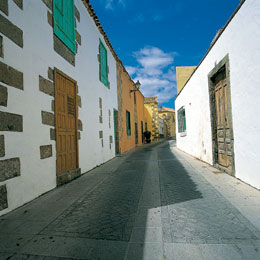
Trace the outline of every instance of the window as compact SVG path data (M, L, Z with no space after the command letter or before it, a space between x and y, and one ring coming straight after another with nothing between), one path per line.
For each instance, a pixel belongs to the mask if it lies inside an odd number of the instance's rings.
M126 127L127 135L131 135L131 123L130 116L130 112L126 110Z
M134 103L136 106L136 92L134 92Z
M101 82L103 82L105 86L109 87L108 75L108 71L107 56L107 51L104 45L100 39L99 51L100 55L100 78Z
M138 125L139 124L135 123L135 144L138 144Z
M76 53L75 32L74 4L74 0L53 0L53 6L54 28L54 34L72 51L75 55Z
M183 107L179 109L178 112L178 132L181 133L186 131L186 123L185 108Z

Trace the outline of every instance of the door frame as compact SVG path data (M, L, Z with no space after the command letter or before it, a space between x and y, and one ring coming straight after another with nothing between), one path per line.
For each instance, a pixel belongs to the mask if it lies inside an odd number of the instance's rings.
M231 96L230 75L230 71L229 56L228 54L217 64L215 64L215 66L210 72L208 75L209 96L210 112L211 129L212 135L212 150L213 166L219 169L224 171L233 176L235 176L235 165L234 142L233 128L232 111ZM218 158L217 153L218 155L217 138L216 112L215 107L215 85L212 80L212 78L224 67L225 67L227 86L227 90L228 98L227 96L228 108L228 116L230 124L230 132L232 160L232 170L230 170L218 164Z
M79 168L79 154L78 135L78 111L77 98L78 88L77 81L76 81L61 71L55 67L54 68L54 109L55 125L56 145L56 152L57 150L57 137L56 118L56 103L55 101L56 97L56 93L55 82L57 82L56 78L57 76L57 74L59 74L63 77L72 82L75 86L75 109L75 125L76 149L76 168L75 170ZM59 176L57 170L58 170L57 161L58 163L57 156L56 157L56 174L57 178Z

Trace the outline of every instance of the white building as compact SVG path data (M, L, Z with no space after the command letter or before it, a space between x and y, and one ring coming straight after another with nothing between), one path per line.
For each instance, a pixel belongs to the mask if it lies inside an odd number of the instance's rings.
M260 0L247 0L242 2L227 23L217 34L208 51L177 97L175 102L178 120L176 129L177 147L189 154L221 169L259 189L260 185L260 117L256 116L259 109L260 91Z
M114 157L115 153L113 112L117 110L116 56L106 35L88 1L58 0L29 0L23 1L1 0L0 11L0 160L0 216L18 207L44 193L76 177Z

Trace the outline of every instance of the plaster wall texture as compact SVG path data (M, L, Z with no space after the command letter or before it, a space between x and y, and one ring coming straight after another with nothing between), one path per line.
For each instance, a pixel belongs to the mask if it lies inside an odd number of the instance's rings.
M260 2L257 0L246 0L207 55L176 99L176 112L184 105L186 114L186 136L182 136L178 131L178 121L176 127L177 147L185 152L190 154L210 164L213 164L212 151L212 141L208 81L208 74L228 53L229 57L230 73L231 102L234 138L234 146L235 176L247 183L259 189L260 187L260 163L259 159L260 155L260 141L259 137L260 129L260 120L255 114L259 109L260 91L259 87L260 83L260 78L257 73L260 69Z
M0 184L6 184L8 193L8 208L1 211L0 216L20 206L42 194L56 187L56 142L50 140L50 127L42 124L41 111L51 111L52 97L39 91L39 75L48 78L48 67L56 67L70 77L77 81L79 93L82 101L82 106L79 110L78 116L83 123L83 129L79 143L79 166L83 173L104 162L114 157L115 153L115 145L109 146L109 135L114 136L114 128L113 115L111 119L111 128L109 128L108 110L117 109L116 66L116 62L107 46L110 89L106 88L99 79L99 65L97 57L100 38L105 43L103 38L81 1L74 1L80 13L80 22L77 22L77 31L81 34L82 42L75 59L75 68L54 51L53 44L53 29L47 22L47 8L43 1L26 0L22 11L13 1L9 1L9 14L6 18L23 30L24 45L22 49L6 37L3 37L4 57L0 61L24 73L24 91L0 83L8 88L8 107L0 107L1 111L20 114L23 116L23 132L4 132L5 138L6 154L0 159L7 159L19 156L21 164L21 176L5 181ZM40 146L52 144L53 156L44 160L40 160ZM103 123L99 124L99 96L103 101ZM102 148L98 130L103 130L104 142L104 148Z
M134 148L136 146L135 143L135 132L134 109L134 93L129 91L134 89L134 85L132 81L129 79L128 74L124 71L120 65L117 66L118 70L117 75L118 75L120 83L118 87L118 97L120 106L119 109L118 113L119 121L119 141L120 153L123 153ZM130 112L131 134L127 136L126 121L126 111Z
M151 132L152 132L153 127L152 124L152 120L153 120L152 116L153 114L152 103L146 103L148 104L144 104L146 118L147 120L147 130ZM153 138L151 135L151 139L153 142Z
M177 89L177 93L179 93L182 89L189 78L193 72L196 68L196 66L182 66L180 67L176 67L176 73Z
M160 118L167 119L165 120L167 123L167 132L169 136L174 137L176 133L175 126L175 112L168 112L170 111L164 112L160 112L159 110L159 114L158 112Z
M138 145L142 145L142 137L141 120L143 123L143 133L145 130L145 123L146 121L144 107L144 97L140 91L137 91L136 94L136 103L137 111L138 129Z

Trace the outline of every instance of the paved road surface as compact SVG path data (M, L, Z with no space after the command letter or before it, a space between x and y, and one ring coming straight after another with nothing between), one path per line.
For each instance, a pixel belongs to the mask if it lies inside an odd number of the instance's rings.
M155 144L146 145L113 160L91 171L74 181L60 188L54 190L34 201L0 218L0 260L5 259L16 260L21 259L36 260L40 259L51 260L67 259L146 260L163 260L170 259L174 260L199 259L211 260L224 259L260 259L260 192L249 186L181 152L176 149L174 140L170 140Z

